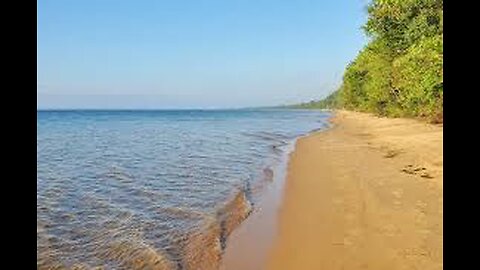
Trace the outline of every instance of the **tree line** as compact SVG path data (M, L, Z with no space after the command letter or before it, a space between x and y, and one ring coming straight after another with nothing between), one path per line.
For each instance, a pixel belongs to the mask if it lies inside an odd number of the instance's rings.
M401 117L417 117L424 118L432 122L442 122L443 116L443 0L373 0L368 6L368 19L363 29L370 40L353 61L349 63L344 73L342 83L339 89L321 101L306 103L295 106L302 108L342 108L351 110L375 113L382 116Z

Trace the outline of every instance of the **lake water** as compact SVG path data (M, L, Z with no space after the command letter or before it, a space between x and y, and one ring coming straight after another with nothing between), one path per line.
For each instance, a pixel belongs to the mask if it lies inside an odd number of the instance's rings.
M225 239L231 232L253 209L263 190L273 179L274 165L280 162L287 145L292 143L297 137L328 126L329 112L307 110L185 110L145 111L37 111L37 264L39 269L90 269L96 267L100 269L216 269L225 246Z

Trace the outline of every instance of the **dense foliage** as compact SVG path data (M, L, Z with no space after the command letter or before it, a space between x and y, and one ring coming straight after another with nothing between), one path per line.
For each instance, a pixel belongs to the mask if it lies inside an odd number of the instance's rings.
M443 0L373 0L368 7L368 21L363 27L371 41L362 49L356 58L347 66L340 89L335 94L335 101L328 101L329 105L333 104L347 109L371 112L381 115L394 116L422 117L434 122L440 122L443 118ZM323 105L317 101L317 105Z

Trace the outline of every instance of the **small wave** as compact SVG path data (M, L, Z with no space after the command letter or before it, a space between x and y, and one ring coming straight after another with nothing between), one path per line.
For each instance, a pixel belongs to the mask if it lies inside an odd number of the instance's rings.
M175 263L169 259L167 255L155 249L148 245L138 241L126 241L121 241L109 243L109 245L98 254L100 258L110 261L116 262L121 267L124 269L141 270L139 269L171 270L176 269Z
M175 218L180 218L192 220L195 219L203 218L207 215L206 214L202 212L184 208L178 207L163 207L158 209L157 211L162 212L162 213Z
M107 172L100 176L100 178L107 177L107 178L114 179L122 183L134 183L133 176L124 171L119 167L115 166L113 166L109 168L108 172Z
M233 198L233 199L226 203L217 213L217 218L220 222L223 231L222 238L223 236L222 243L224 244L226 239L237 226L251 213L252 209L252 205L247 199L245 190L241 189Z
M257 133L242 132L241 134L245 136L252 137L267 141L282 141L290 139L288 136L282 134L269 132L255 132Z
M204 224L200 230L193 234L189 235L187 244L185 246L183 252L182 264L184 269L188 270L201 269L218 269L220 262L223 249L221 241L222 241L222 229L217 219L211 218L205 220Z
M204 222L200 229L189 235L186 243L183 249L183 254L182 261L183 269L189 270L198 269L218 269L227 238L232 232L250 213L252 209L251 203L247 200L245 191L242 189L237 192L233 198L226 203L217 211L215 215L205 218Z

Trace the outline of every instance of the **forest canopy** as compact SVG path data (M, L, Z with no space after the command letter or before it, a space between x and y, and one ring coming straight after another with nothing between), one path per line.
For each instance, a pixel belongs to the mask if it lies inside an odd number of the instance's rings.
M441 122L443 118L443 0L373 0L368 6L368 19L363 29L369 38L369 42L346 68L340 88L322 101L303 104L298 107L307 107L330 108L334 107L360 111L369 112L384 116L401 117L421 117L433 122Z

